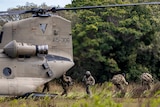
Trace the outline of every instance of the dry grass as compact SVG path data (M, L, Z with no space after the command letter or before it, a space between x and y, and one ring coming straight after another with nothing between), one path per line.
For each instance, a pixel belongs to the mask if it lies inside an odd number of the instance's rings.
M97 84L95 86L91 87L93 93L93 97L91 98L87 96L86 95L85 90L82 84L74 84L70 89L67 97L63 96L59 96L62 92L63 91L61 85L55 81L50 84L50 93L55 93L59 95L55 98L53 99L47 97L43 99L40 99L36 100L31 98L29 99L9 100L9 98L0 98L0 107L79 107L97 107L101 106L102 107L107 107L102 105L109 104L111 104L110 107L135 107L160 107L160 98L159 100L154 98L150 99L151 98L147 98L147 95L151 96L152 94L153 98L156 93L156 97L158 97L158 93L160 89L160 83L155 84L153 88L148 95L148 93L143 93L145 92L143 88L140 85L132 84L127 87L127 92L124 98L112 97L113 89L114 89L112 84L111 83ZM43 86L37 88L37 91L40 92L42 91ZM151 103L154 102L154 104ZM90 104L95 104L93 105Z
M158 97L160 94L160 82L158 82L155 84L154 85L150 93L149 97Z

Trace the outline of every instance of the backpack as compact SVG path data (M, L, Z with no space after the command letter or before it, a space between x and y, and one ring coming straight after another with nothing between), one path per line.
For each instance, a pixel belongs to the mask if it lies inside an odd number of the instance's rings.
M111 80L113 84L121 84L123 77L122 75L116 75L111 79L113 80Z

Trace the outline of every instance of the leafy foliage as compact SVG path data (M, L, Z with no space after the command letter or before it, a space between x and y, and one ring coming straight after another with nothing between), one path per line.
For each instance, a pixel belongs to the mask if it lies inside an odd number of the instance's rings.
M72 70L81 70L83 74L83 72L89 69L96 77L98 82L102 82L111 78L113 74L126 72L129 80L134 81L138 80L138 76L143 72L151 72L156 75L158 69L159 63L158 59L159 59L158 49L154 46L159 47L156 42L154 42L157 38L157 34L159 26L159 21L158 17L159 9L157 5L153 6L145 5L147 6L141 6L119 7L113 7L109 8L99 9L81 10L76 12L79 19L77 23L73 27L73 38L74 50L75 62L79 64ZM98 0L100 1L92 0L93 1L85 0L73 0L71 6L101 5L104 5L120 3L132 3L128 0L123 1L119 0ZM87 62L91 62L93 64L88 64ZM94 65L94 70L93 66L90 65Z
M96 9L69 11L57 12L56 14L60 15L72 21L72 30L73 40L74 56L75 66L68 72L75 78L80 82L81 78L86 70L90 70L97 82L104 82L110 80L114 74L123 72L127 74L127 79L131 81L139 81L139 75L143 72L148 72L152 73L155 78L160 78L160 73L159 68L160 64L159 60L160 56L160 44L159 46L160 34L159 30L160 28L160 19L159 12L160 14L160 9L159 5L143 5L139 6L115 7ZM143 2L143 0L82 0L72 0L72 4L66 5L66 7L73 7L102 5L117 4L125 4ZM39 6L35 4L31 3L26 3L26 6L16 6L18 7L10 10L25 9L29 9L37 7L44 8L50 8L45 3ZM6 18L7 17L0 17L2 19L0 24L3 25L5 21L18 20L22 18L26 18L31 16L31 14L25 14L19 17L15 16ZM154 0L146 0L149 2Z

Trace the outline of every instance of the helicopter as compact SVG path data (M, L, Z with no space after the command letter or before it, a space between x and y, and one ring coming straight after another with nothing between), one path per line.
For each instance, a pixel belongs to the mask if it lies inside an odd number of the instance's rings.
M19 20L18 21L8 22L4 25L0 34L0 60L1 64L0 67L0 87L1 85L0 95L7 96L21 96L35 93L34 94L36 96L44 96L44 93L37 93L33 92L37 89L36 88L56 78L59 78L71 68L74 66L73 53L72 39L71 28L71 21L68 20L60 16L53 14L57 11L73 10L90 9L98 8L117 7L128 6L145 5L149 5L160 4L160 2L149 2L145 3L125 4L118 4L99 6L87 6L83 7L63 8L56 8L54 7L50 9L46 9L34 8L30 10L5 11L0 11L0 16L5 16L21 14L32 13L33 17L28 18Z

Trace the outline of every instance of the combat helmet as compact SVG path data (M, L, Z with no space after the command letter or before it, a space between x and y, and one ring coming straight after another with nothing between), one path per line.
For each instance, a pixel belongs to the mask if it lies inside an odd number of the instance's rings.
M90 76L91 75L90 71L86 71L85 75L86 73L86 76Z

